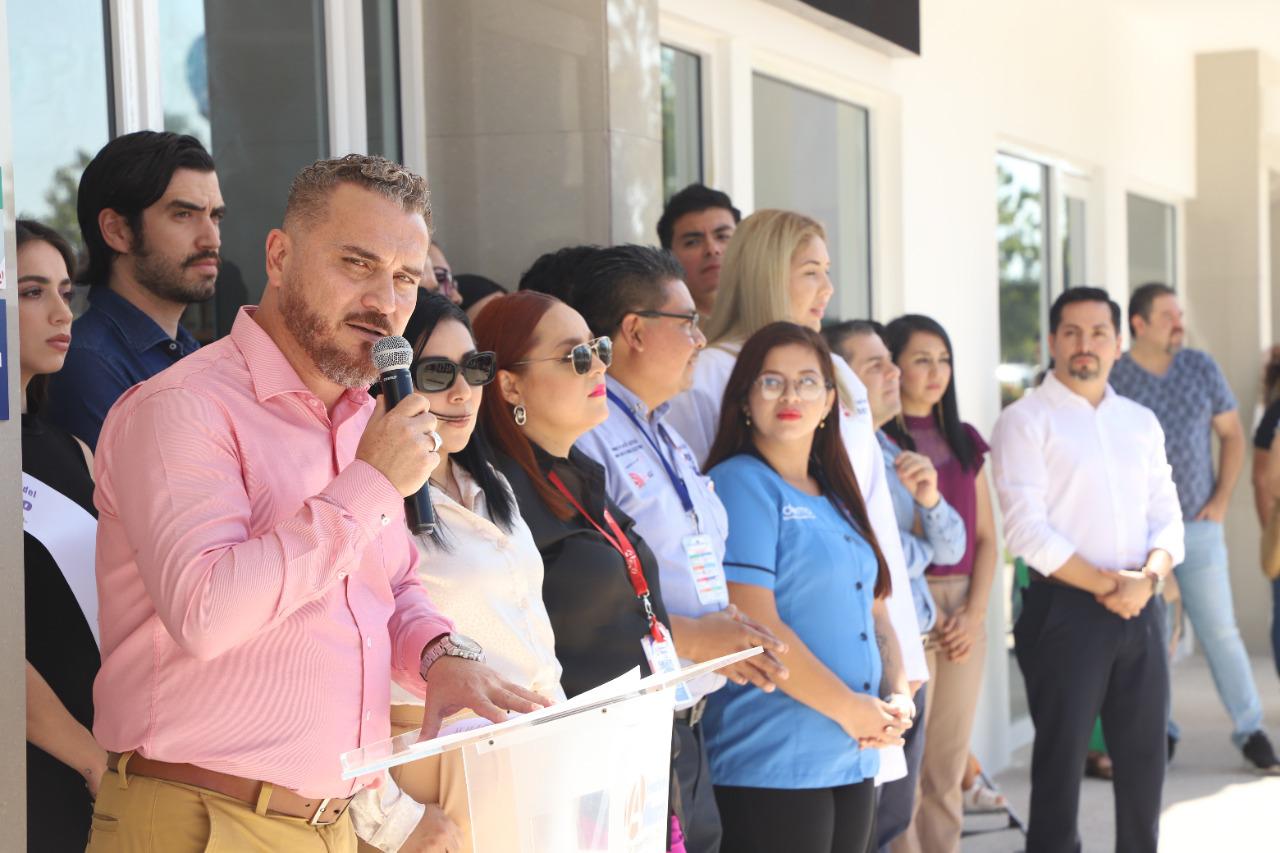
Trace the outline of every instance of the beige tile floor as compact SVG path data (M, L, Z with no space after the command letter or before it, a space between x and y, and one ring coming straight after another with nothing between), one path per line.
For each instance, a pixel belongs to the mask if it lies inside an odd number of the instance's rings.
M1184 733L1165 783L1160 850L1164 853L1251 853L1257 851L1280 853L1280 777L1260 777L1250 772L1229 740L1229 722L1216 694L1204 657L1195 656L1178 664L1174 670L1173 712ZM1080 826L1084 851L1110 851L1114 842L1114 814L1110 783L1094 780L1083 781ZM1280 749L1280 683L1270 657L1254 657L1254 673L1263 701L1266 720ZM997 776L996 782L1025 819L1029 797L1029 746L1016 753L1013 765ZM962 844L963 853L1010 853L1023 850L1023 840L1017 830L966 838ZM972 818L967 825L972 828L1003 825L1002 818Z

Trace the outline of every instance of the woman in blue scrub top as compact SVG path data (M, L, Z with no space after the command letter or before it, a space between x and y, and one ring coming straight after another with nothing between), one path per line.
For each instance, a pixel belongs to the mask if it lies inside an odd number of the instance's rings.
M739 853L859 853L873 849L874 777L879 767L878 747L901 743L913 709L896 639L884 603L891 584L834 417L827 420L836 399L836 381L829 349L815 331L784 321L765 326L745 343L727 384L718 431L706 465L730 519L725 564L731 601L788 645L782 660L791 674L772 694L731 684L711 696L703 719L716 794L724 828L723 850Z

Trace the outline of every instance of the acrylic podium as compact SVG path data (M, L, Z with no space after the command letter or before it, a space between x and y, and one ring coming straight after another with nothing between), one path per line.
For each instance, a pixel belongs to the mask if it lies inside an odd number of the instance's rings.
M461 750L465 768L475 853L597 853L663 853L666 841L672 718L676 686L761 652L755 648L672 672L640 678L636 671L557 705L495 724L473 719L430 741L420 741L414 731L341 755L344 778L352 778L454 750Z

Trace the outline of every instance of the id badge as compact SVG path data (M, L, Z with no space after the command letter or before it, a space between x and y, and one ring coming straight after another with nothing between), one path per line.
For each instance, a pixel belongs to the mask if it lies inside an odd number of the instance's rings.
M681 668L672 639L665 625L659 622L657 627L661 635L661 641L656 641L648 632L642 639L643 650L652 672L664 674L677 673ZM692 698L685 684L681 683L675 687L676 706L692 702Z
M685 536L682 542L694 581L698 600L704 606L727 606L729 602L725 572L713 546L711 537L707 534Z

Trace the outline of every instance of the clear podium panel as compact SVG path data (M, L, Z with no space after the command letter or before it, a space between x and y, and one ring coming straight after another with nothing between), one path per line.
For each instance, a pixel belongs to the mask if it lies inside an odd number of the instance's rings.
M618 853L661 853L665 850L674 691L667 690L638 696L520 732L463 746L475 853L586 853L590 851L614 851Z

